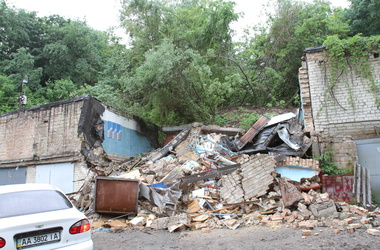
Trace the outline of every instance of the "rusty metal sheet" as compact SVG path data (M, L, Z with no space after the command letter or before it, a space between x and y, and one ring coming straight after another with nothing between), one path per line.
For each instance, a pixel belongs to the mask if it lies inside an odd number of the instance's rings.
M241 149L258 134L270 120L270 118L266 116L262 116L241 138L237 143L236 145L239 150Z
M95 196L95 211L99 213L120 214L137 213L137 204L139 189L139 180L133 180L120 178L104 177L96 177Z

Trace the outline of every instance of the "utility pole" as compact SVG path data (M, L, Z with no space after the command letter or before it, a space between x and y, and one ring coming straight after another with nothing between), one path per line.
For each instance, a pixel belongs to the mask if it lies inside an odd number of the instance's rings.
M26 76L25 75L22 81L22 89L20 95L18 99L19 99L19 108L23 107L22 106L27 104L27 96L25 94L25 87L28 82L28 77Z

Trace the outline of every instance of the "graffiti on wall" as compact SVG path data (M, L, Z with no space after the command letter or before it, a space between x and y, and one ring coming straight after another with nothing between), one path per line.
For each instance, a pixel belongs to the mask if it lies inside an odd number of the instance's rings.
M323 188L323 192L325 192L329 193L331 199L335 201L345 201L347 202L355 200L355 196L353 192L354 176L345 176L337 175L335 176L322 176Z

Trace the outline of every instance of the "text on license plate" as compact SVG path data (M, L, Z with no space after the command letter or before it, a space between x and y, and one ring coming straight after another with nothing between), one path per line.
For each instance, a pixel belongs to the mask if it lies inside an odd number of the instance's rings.
M50 243L56 242L60 241L60 233L58 232L54 232L52 233L42 234L40 235L22 238L21 239L17 239L17 248L21 248L28 247L36 245L40 245Z

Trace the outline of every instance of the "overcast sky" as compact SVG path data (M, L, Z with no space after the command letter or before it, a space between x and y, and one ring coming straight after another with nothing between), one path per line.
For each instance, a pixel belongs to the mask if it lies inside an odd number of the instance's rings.
M66 18L85 20L89 26L95 29L105 31L110 27L119 25L118 15L120 7L119 0L5 0L11 6L37 12L39 16L46 16L54 14L60 15ZM238 21L238 23L233 25L233 28L238 30L254 24L260 21L260 16L263 16L263 4L267 3L267 0L233 0L236 4L236 12L242 12L246 15ZM348 7L348 2L345 0L331 0L334 6Z

